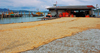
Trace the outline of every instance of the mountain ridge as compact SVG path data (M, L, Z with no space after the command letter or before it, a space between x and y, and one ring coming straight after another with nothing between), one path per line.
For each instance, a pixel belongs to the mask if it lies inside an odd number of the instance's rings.
M10 11L11 13L11 11L16 12L38 12L38 11L34 11L22 10L10 10L6 8L0 8L0 12L6 12ZM41 12L50 12L48 11L39 11Z

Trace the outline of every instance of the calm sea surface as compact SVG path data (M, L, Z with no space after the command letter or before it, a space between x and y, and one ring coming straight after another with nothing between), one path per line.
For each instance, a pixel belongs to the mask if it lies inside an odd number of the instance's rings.
M37 18L43 18L43 16L39 17L32 17L32 15L29 17L28 15L24 16L23 14L23 17L18 17L6 18L1 19L0 17L0 24L4 24L15 23L28 22L35 21L39 21L42 20ZM44 14L47 15L47 13ZM97 13L94 14L97 15ZM28 14L28 13L27 12L27 14ZM100 16L100 13L99 14Z

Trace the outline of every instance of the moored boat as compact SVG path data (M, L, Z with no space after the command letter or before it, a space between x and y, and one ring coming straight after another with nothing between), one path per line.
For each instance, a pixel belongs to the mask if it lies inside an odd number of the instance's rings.
M35 17L44 16L42 12L38 12L35 14L31 13L33 17Z

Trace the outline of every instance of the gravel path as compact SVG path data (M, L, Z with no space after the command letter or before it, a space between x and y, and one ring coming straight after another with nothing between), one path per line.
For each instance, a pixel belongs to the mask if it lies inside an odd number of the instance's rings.
M47 44L39 47L33 50L26 51L24 52L20 52L23 53L99 53L100 51L100 30L98 29L89 29L91 30L84 31L77 34L73 36L67 37L60 39L58 39Z

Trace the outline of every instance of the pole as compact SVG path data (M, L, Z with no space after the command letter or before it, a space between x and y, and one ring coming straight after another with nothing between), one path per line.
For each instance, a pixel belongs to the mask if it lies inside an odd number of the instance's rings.
M21 17L22 15L22 10L21 12Z
M98 17L99 15L99 8L98 10Z
M8 14L8 15L10 19L10 10Z
M96 10L98 10L98 12L97 16L99 16L99 8L97 3L96 5Z
M56 17L58 17L58 10L56 8Z
M30 16L30 10L29 12L29 18Z
M22 12L21 10L21 14L22 16Z
M9 14L9 19L11 17Z
M13 12L14 18L16 14L14 13L16 12Z
M57 6L56 7L56 17L58 17L58 13Z
M7 11L6 13L6 19L7 17Z
M3 11L1 16L3 19L4 14L3 13Z
M21 14L22 16L22 12L21 10Z
M19 16L19 11L18 13L18 18Z
M44 12L44 16L45 18L45 14Z
M57 0L56 2L56 19L58 17L58 13L57 6Z
M25 13L24 11L24 15L25 17Z

